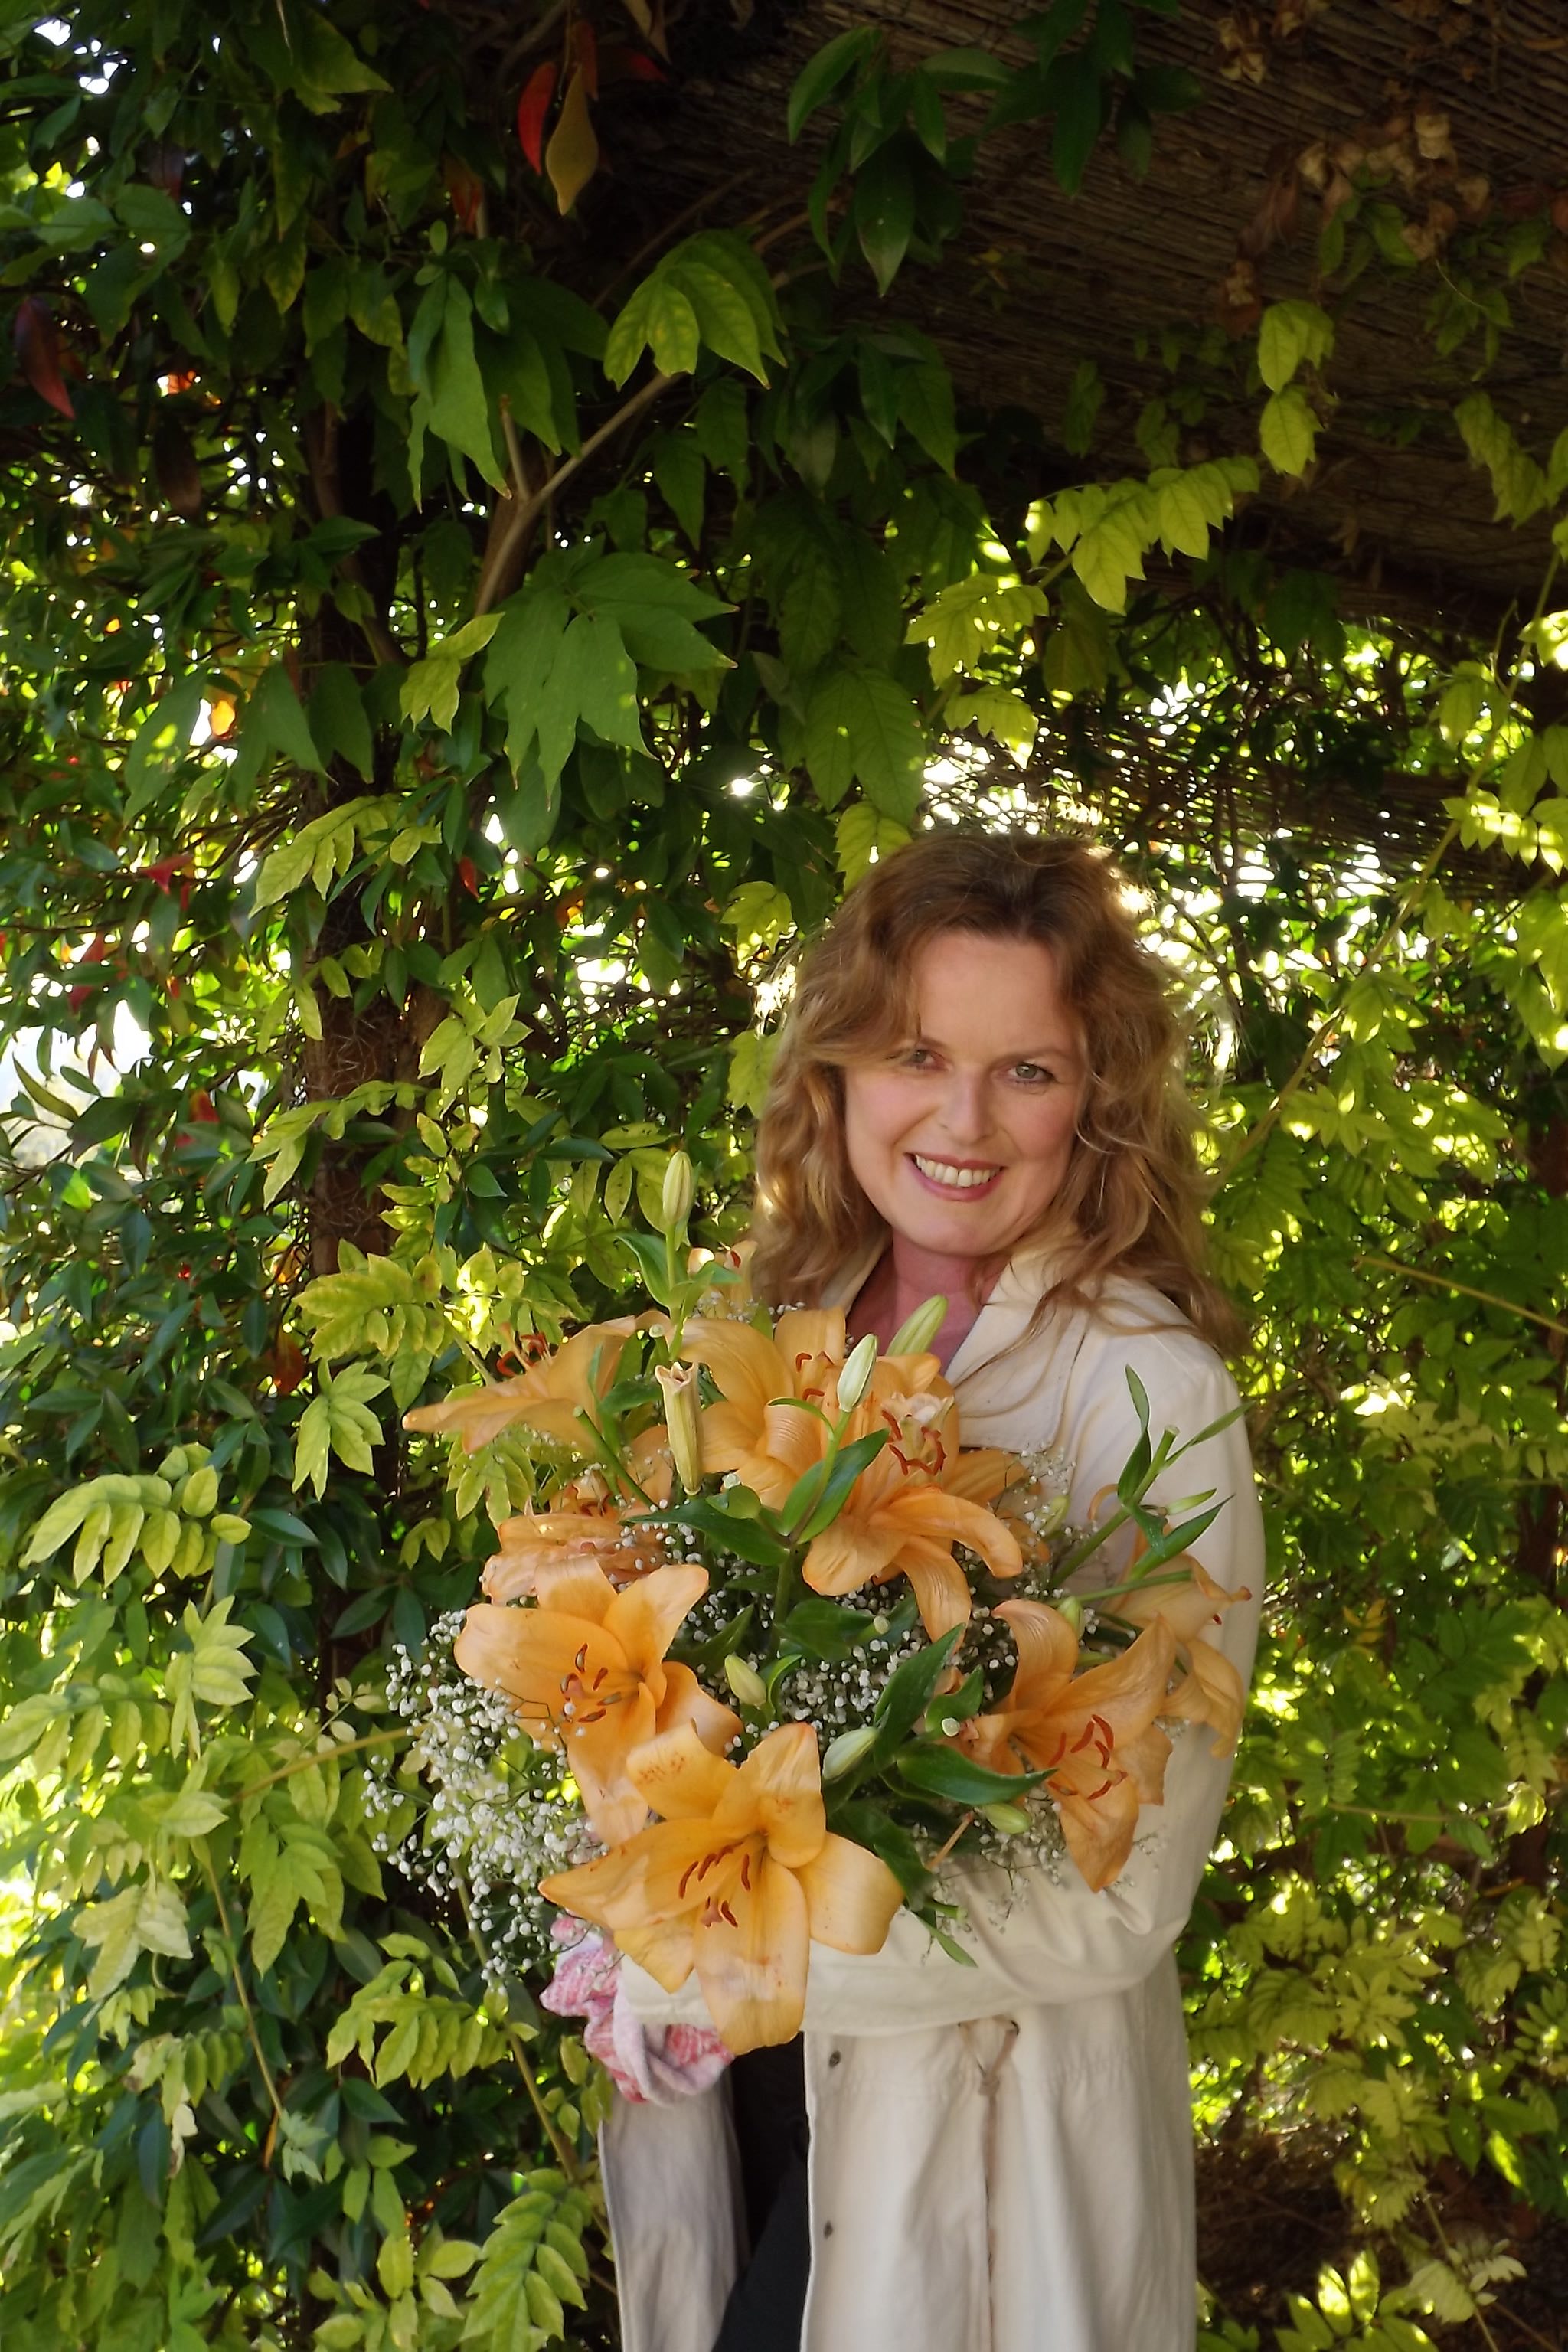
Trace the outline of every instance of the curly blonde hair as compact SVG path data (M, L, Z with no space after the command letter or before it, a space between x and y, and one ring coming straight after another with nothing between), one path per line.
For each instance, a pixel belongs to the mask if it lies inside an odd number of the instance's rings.
M1107 856L1079 840L942 825L871 866L804 956L757 1130L754 1287L767 1300L809 1299L885 1229L849 1169L845 1139L843 1069L889 1052L913 1034L915 961L928 941L952 931L1038 942L1052 950L1060 995L1082 1033L1089 1076L1067 1176L1042 1225L1025 1241L1061 1241L1065 1260L1047 1299L1091 1302L1110 1274L1139 1276L1172 1300L1204 1337L1224 1351L1239 1344L1240 1321L1207 1274L1201 1208L1205 1185L1194 1146L1194 1114L1181 1082L1185 1040L1157 961L1141 946L1125 903L1126 884Z

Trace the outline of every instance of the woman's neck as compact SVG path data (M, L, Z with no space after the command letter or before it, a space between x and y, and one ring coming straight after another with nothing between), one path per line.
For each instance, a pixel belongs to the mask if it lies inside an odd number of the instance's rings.
M896 1234L861 1288L848 1313L848 1328L852 1339L873 1332L884 1349L909 1317L930 1297L940 1294L948 1300L947 1315L931 1348L945 1367L973 1325L1002 1267L998 1261L946 1255L923 1249Z

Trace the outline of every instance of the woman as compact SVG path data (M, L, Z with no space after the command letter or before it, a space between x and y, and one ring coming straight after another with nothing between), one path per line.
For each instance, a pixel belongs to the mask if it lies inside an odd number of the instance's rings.
M1161 1807L1146 1807L1131 1863L1109 1889L1092 1894L1074 1871L963 1872L969 1969L946 1957L907 1913L871 1958L813 1948L803 2053L805 2116L792 2115L787 2055L740 2063L733 2079L671 2108L617 2105L604 2150L628 2352L761 2352L774 2344L839 2352L1186 2352L1195 2336L1192 2140L1185 2041L1173 1948L1191 1908L1223 1805L1229 1767L1203 1729L1176 1737ZM764 1297L846 1307L850 1333L888 1339L910 1310L938 1291L951 1302L936 1348L958 1392L965 1444L1060 1449L1070 1464L1070 1517L1087 1524L1137 1440L1129 1368L1148 1391L1154 1424L1193 1438L1237 1404L1220 1354L1233 1322L1202 1270L1200 1180L1178 1073L1179 1034L1155 962L1138 946L1114 869L1074 842L941 829L872 868L805 960L758 1134L759 1215L753 1280ZM1247 1677L1263 1580L1261 1529L1244 1433L1236 1421L1181 1459L1152 1496L1167 1508L1207 1488L1225 1507L1192 1551L1221 1586L1249 1596L1225 1611L1215 1644ZM700 2020L700 1996L668 1994L626 1964L632 2005L648 2023ZM1079 1587L1116 1580L1129 1555L1109 1543Z

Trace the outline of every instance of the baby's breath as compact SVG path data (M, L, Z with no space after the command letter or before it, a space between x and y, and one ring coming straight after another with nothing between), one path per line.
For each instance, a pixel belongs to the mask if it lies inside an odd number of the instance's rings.
M418 1798L392 1780L371 1780L374 1847L411 1878L422 1880L441 1895L463 1895L489 1950L494 1974L549 1970L554 1960L550 1931L555 1910L537 1891L540 1879L572 1867L597 1851L558 1750L534 1744L511 1701L470 1681L457 1664L452 1651L466 1613L458 1609L436 1621L419 1654L395 1644L388 1675L388 1701L414 1727L414 1739L399 1780L416 1774L428 1792Z

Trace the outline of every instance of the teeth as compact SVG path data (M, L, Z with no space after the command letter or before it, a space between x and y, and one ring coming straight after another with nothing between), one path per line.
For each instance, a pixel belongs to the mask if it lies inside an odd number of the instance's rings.
M930 1180L957 1189L972 1189L989 1182L1000 1171L994 1166L981 1169L965 1168L925 1158L916 1153L911 1155L918 1169Z

